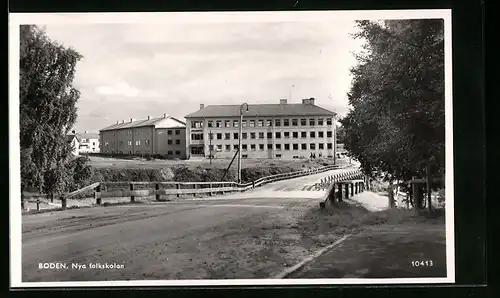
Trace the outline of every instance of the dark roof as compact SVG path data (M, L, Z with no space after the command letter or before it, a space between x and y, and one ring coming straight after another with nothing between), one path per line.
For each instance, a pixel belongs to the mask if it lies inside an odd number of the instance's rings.
M79 137L75 134L67 134L66 137L66 139L68 143L72 141L73 141L74 137L75 139L76 137L77 141L80 141Z
M99 134L97 133L77 133L77 136L81 139L99 139Z
M178 119L171 116L166 116L168 117L153 118L141 120L137 120L130 122L120 123L111 125L100 130L101 131L120 129L133 128L140 127L153 126L162 121L166 119L171 119L180 123L178 124L183 126L186 124L182 121L178 120Z
M245 112L244 116L254 117L287 116L322 116L335 115L336 113L318 106L311 104L248 104L248 112ZM210 105L188 115L184 118L197 118L220 117L236 117L240 115L240 105Z

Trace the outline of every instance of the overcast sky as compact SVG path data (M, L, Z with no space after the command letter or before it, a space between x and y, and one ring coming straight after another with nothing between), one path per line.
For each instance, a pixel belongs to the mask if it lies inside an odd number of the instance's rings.
M351 80L349 69L357 62L351 53L361 51L362 41L353 39L349 34L355 31L354 22L347 20L292 21L280 22L241 22L235 21L196 23L171 22L166 24L58 24L42 25L51 39L74 48L85 57L77 65L74 86L82 92L78 105L77 131L97 131L102 128L122 120L161 116L165 113L184 120L184 116L199 109L199 104L279 103L279 98L288 98L289 103L300 102L302 98L314 97L318 105L344 115L348 107L346 94L349 89Z

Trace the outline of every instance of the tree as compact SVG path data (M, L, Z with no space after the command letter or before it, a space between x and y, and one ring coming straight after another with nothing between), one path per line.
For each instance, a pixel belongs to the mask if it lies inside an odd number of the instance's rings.
M386 172L391 180L409 180L412 176L423 177L426 172L426 167L430 165L429 175L434 176L441 175L444 171L444 147L445 143L444 112L444 53L443 20L425 19L427 20L391 20L383 22L358 21L357 25L360 30L354 37L366 39L365 52L357 55L358 65L351 70L353 81L348 97L351 109L346 117L340 120L346 132L345 148L360 162L363 169L369 175L376 171Z
M65 138L77 119L77 112L76 103L81 93L72 86L75 72L75 66L82 56L73 49L64 47L48 38L44 31L35 26L23 25L20 29L20 136L21 162L21 190L32 189L51 195L66 190L70 184L72 171L70 162L72 158L71 147Z

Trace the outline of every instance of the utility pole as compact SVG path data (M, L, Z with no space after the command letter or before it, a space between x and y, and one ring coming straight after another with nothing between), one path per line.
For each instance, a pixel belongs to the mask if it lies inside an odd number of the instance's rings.
M212 132L210 129L209 136L209 148L210 154L209 158L210 160L210 164L212 164L213 150L212 142L213 136Z
M242 122L243 118L243 114L248 111L248 105L245 103L244 103L240 105L240 114L239 127L238 146L238 183L241 183L241 149L242 131L242 126L243 126Z

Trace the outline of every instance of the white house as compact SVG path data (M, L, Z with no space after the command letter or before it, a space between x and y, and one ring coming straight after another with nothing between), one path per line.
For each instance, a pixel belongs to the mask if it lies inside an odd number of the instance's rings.
M83 132L85 133L77 133L77 134L79 141L79 152L82 153L96 153L100 152L99 139L99 134L97 133L90 133L87 131Z
M76 134L72 133L73 134L69 134L65 137L67 137L67 142L71 144L73 148L73 152L72 150L73 155L78 156L79 154L79 149L80 143L79 138Z

